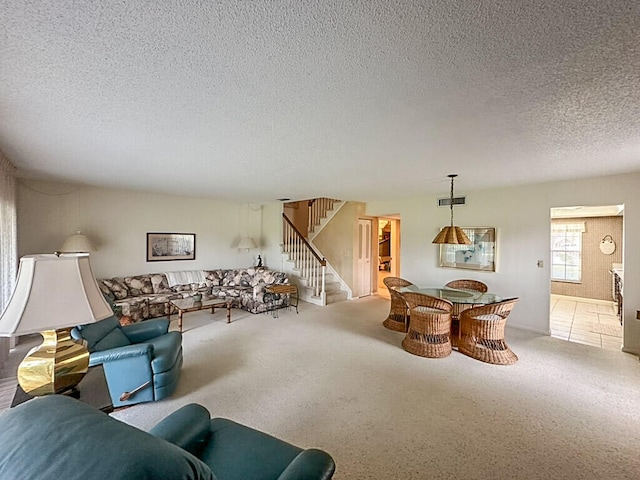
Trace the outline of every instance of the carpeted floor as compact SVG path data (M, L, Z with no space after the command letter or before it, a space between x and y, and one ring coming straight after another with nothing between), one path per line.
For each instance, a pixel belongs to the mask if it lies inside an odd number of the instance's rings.
M233 310L233 323L226 325L223 314L195 313L185 315L184 365L178 389L170 399L117 411L112 416L147 430L168 413L187 403L196 402L208 407L213 416L229 417L301 446L323 448L333 456L337 465L336 479L507 479L616 479L639 478L640 467L640 364L635 356L508 329L507 341L521 359L515 365L506 367L484 364L456 352L444 359L427 359L411 355L401 349L402 334L386 330L381 324L388 312L388 300L374 296L320 308L302 302L299 316L293 311L281 311L279 318Z

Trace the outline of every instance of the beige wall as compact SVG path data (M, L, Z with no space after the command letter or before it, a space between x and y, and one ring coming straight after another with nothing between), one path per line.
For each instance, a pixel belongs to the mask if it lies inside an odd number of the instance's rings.
M203 199L69 185L46 182L20 181L18 188L18 235L19 255L52 252L59 249L66 236L79 229L88 235L99 249L91 254L93 270L98 278L145 273L190 269L247 267L254 264L256 255L261 254L265 265L278 269L282 267L280 251L282 206L278 203L260 206ZM192 261L146 262L146 232L180 232L196 234L196 259ZM260 243L260 248L247 253L236 248L238 242L247 233Z
M355 271L357 259L354 258L354 252L357 247L357 238L358 219L364 216L365 204L358 202L346 202L319 234L313 239L313 243L356 295L357 290Z
M585 226L585 231L582 236L582 278L580 283L551 281L551 293L556 294L603 300L612 301L612 280L610 272L613 263L622 263L622 250L623 218L619 216L609 216L611 217L571 218L555 219L551 223L561 223L584 222ZM611 235L616 245L616 251L610 255L603 254L599 248L601 240L607 235Z
M284 206L284 212L289 219L302 235L306 237L308 233L309 213L308 200L286 203Z

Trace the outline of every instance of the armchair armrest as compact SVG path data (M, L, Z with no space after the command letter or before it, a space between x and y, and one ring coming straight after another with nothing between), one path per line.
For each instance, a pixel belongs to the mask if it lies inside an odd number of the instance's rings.
M111 361L137 357L147 357L147 363L151 363L151 358L153 351L153 345L144 343L141 344L129 345L106 350L93 352L90 356L90 366L93 366Z
M196 404L188 404L166 417L151 429L149 433L172 443L198 457L203 447L210 437L211 425L211 420L209 411L203 406Z
M327 453L318 449L308 449L303 451L295 458L278 478L278 480L326 480L331 479L335 470L335 464L331 456Z
M122 331L132 343L140 343L164 334L167 333L169 326L169 320L165 317L162 317L154 319L148 320L133 324L121 327Z

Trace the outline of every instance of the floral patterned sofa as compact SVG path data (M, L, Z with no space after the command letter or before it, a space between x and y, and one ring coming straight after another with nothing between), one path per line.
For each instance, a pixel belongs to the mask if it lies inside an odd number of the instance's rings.
M134 322L175 313L170 307L169 300L189 297L199 293L206 297L229 298L233 307L242 309L252 313L261 313L278 306L282 306L287 299L265 292L265 286L290 283L286 274L263 267L258 268L203 270L204 282L170 286L166 273L154 273L98 280L98 284L103 293L111 299L115 305L120 308L122 316L129 316Z

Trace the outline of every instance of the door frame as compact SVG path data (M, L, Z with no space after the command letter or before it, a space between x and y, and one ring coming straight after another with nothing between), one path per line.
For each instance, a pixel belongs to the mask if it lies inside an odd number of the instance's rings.
M391 276L400 277L401 253L401 219L399 215L390 215L377 217L377 227L375 233L375 241L374 245L378 245L379 233L383 227L383 223L391 222L390 226L391 228L391 247L390 251L391 255L390 268L389 272ZM379 285L381 273L380 272L380 265L378 252L375 252L376 258L378 259L375 263L375 290L377 293Z

